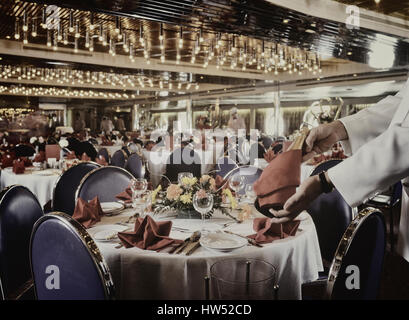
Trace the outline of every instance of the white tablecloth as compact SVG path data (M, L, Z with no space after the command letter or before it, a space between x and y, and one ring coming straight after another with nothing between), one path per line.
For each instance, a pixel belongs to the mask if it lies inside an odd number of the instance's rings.
M60 170L53 169L49 169L48 168L46 172L50 175L41 175L45 171L34 171L30 168L26 168L25 174L16 174L12 172L12 168L4 168L1 173L1 189L15 184L22 185L28 188L38 199L41 205L44 206L48 201L52 200L54 186L61 172Z
M157 186L161 179L161 175L165 174L167 161L170 155L171 155L171 151L164 149L156 151L151 151L143 150L143 156L148 163L148 168L150 172L150 176L153 186ZM201 159L201 175L208 173L214 169L217 159L223 155L223 147L217 146L214 151L211 149L204 151L195 149L195 151Z
M301 284L318 278L318 272L323 270L319 245L314 224L310 216L305 212L300 215L301 223L296 236L275 241L260 248L252 246L247 246L231 253L215 253L199 247L191 256L177 255L151 251L145 251L138 248L126 248L115 249L116 243L96 242L107 263L114 280L117 297L121 299L204 299L204 276L208 274L212 264L219 260L236 257L261 259L274 265L278 269L279 299L301 299ZM252 219L240 224L233 224L225 229L244 235L252 234ZM124 221L130 214L129 210L118 216L112 217L103 217L101 221L97 226L115 223L119 221ZM189 229L196 230L200 229L201 220L183 220L175 219L173 223L179 225L184 222L194 224L189 225ZM191 234L172 230L170 237L184 239ZM206 223L221 224L233 220L214 217Z

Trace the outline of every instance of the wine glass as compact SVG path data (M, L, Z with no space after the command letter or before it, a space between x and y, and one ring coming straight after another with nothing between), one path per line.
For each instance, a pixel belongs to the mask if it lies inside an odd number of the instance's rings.
M212 194L202 189L200 190L194 194L193 199L193 208L201 214L202 224L202 231L204 228L204 226L206 215L209 212L213 209L214 200Z
M245 190L246 196L249 202L254 202L254 201L257 196L255 192L252 184L249 184L245 186Z
M244 188L245 184L245 179L242 175L238 174L236 174L229 178L229 185L232 190L235 191L236 196L238 199L239 201L240 197L239 192Z
M180 186L182 183L182 179L186 177L191 178L193 178L193 173L187 172L180 172L182 173L178 173L178 182Z
M131 180L131 185L132 197L133 207L135 208L137 205L137 198L147 190L148 183L146 179L142 178L136 178Z

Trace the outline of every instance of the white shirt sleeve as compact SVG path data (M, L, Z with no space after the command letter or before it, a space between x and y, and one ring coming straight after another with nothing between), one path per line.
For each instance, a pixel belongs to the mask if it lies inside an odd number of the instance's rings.
M399 107L409 110L409 106L400 106L405 95L409 95L409 80L402 90L396 96L389 96L370 108L364 110L352 116L341 119L345 127L349 137L347 142L342 145L354 155L327 171L331 181L350 206L356 206L400 180L409 176L409 153L409 114L399 123L390 124Z

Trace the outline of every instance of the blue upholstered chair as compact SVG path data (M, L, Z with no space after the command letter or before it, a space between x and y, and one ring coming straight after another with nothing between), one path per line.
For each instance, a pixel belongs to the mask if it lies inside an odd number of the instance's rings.
M313 219L316 229L320 246L321 254L325 270L321 275L322 277L326 277L328 273L328 269L340 240L346 229L353 218L353 210L345 201L340 193L336 189L332 192L327 194L322 194L315 200L311 204L307 211ZM316 175L338 164L342 160L329 160L318 165L311 174L311 176Z
M389 234L390 248L391 252L394 252L394 246L395 242L394 233L394 214L393 210L396 205L401 201L402 193L402 183L399 181L392 186L383 194L377 195L369 200L365 205L372 207L378 208L382 210L389 211Z
M97 246L82 225L66 214L56 212L45 215L37 221L33 229L30 247L31 266L37 300L105 300L114 298L114 288L112 278L108 268Z
M111 165L114 166L122 168L124 168L127 160L127 154L121 149L122 150L118 150L112 155L111 160Z
M99 149L99 150L97 154L97 158L99 158L99 156L103 156L105 160L108 164L110 163L110 159L108 151L106 148L103 148Z
M93 144L87 141L81 141L79 147L79 154L76 155L80 158L84 152L92 161L95 161L98 152Z
M386 229L383 214L377 209L368 207L362 210L349 225L342 237L339 243L331 265L328 278L304 284L302 288L304 299L320 299L345 300L373 300L377 298L378 292L380 285L383 264L386 245Z
M15 185L4 189L0 194L0 298L8 300L21 299L30 299L35 298L32 291L32 281L29 258L29 248L31 231L35 222L44 215L42 208L34 194L28 188L21 186Z
M131 173L122 168L111 166L107 166L98 168L88 173L82 180L76 192L75 203L79 197L86 201L92 200L96 196L98 196L100 202L114 202L118 200L115 196L125 190L129 186L131 179L134 178Z
M195 177L199 178L201 175L201 160L198 154L191 148L186 147L174 150L167 160L165 176L172 182L178 182L178 173L184 172L188 172L192 173Z
M125 169L129 171L135 178L144 178L145 171L144 169L144 165L142 160L138 154L135 153L130 155L126 164Z
M219 158L216 163L216 169L215 171L216 175L220 175L222 178L226 178L228 174L238 167L237 163L233 160L230 158L226 156Z
M70 168L62 174L56 182L53 194L53 210L63 212L71 216L74 212L75 206L75 193L82 179L86 174L95 169L101 166L93 162L82 162Z
M330 299L365 300L373 300L377 297L380 284L386 244L386 229L383 214L379 210L372 208L368 208L361 211L357 217L350 225L346 231L337 249L334 260L329 273L326 294ZM349 266L354 266L358 267L359 273L359 289L352 290L346 286L347 280L352 271L348 271Z

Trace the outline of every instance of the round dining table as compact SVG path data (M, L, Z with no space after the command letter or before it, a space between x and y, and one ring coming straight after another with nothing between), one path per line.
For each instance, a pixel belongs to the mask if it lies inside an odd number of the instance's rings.
M118 299L177 299L188 300L205 298L205 286L204 277L208 275L210 268L215 262L229 258L249 258L262 260L274 265L277 271L276 282L279 286L278 299L301 299L301 284L318 279L318 274L323 268L318 240L314 223L306 211L299 215L300 225L295 235L266 244L261 247L250 245L225 253L210 251L204 247L200 247L190 255L143 250L136 247L127 248L118 246L119 240L103 241L96 241L112 275ZM227 230L243 236L254 234L253 228L253 218L263 216L253 209L253 217L241 223L237 223L220 213L215 215L205 223L205 228L212 231ZM172 220L172 228L170 237L177 239L186 239L196 230L200 230L203 223L200 219L182 219L151 216L156 220ZM125 209L121 214L114 216L103 216L100 222L88 230L91 236L101 228L117 228L121 225L124 229L133 230L133 224L126 225L129 216L135 213L133 209Z
M7 167L1 171L1 177L0 181L2 189L9 186L14 185L21 185L27 187L37 198L42 206L48 203L53 197L53 192L55 184L60 175L62 171L58 169L51 169L39 170L33 167L29 167L25 168L25 172L21 174L14 173L11 167Z

